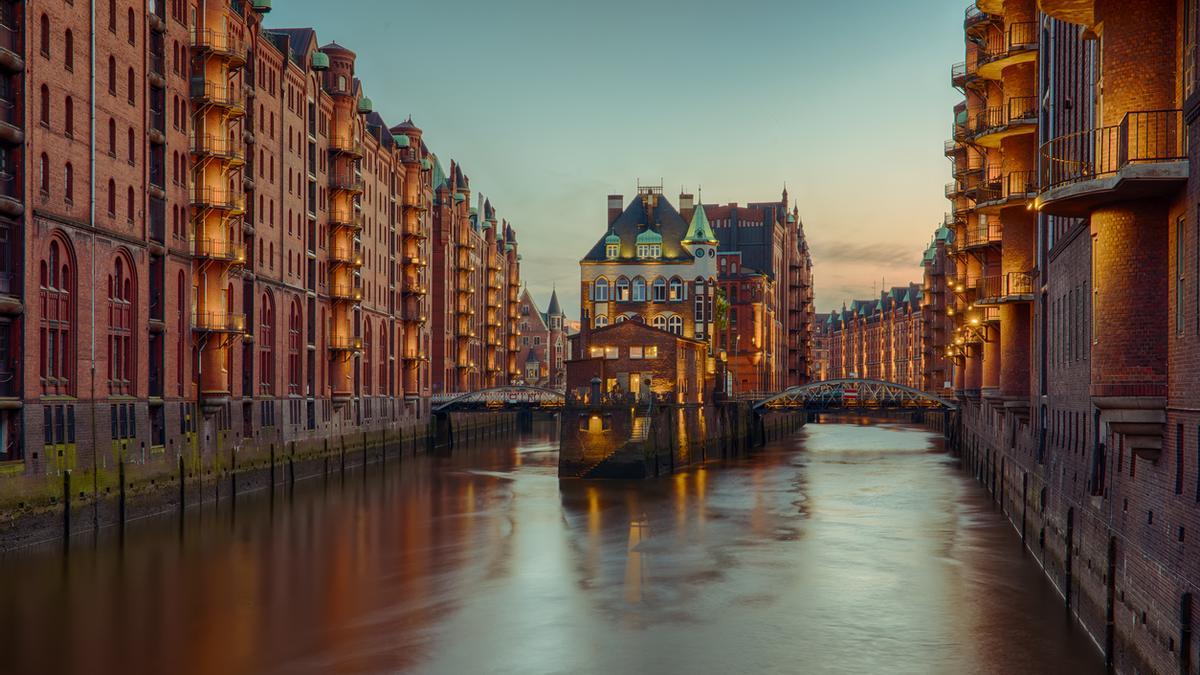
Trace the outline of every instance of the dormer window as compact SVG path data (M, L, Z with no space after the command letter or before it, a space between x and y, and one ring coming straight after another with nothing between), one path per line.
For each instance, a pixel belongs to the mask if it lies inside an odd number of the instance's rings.
M618 257L619 253L619 244L607 244L606 247L606 257L609 259L614 259Z
M639 258L643 258L656 259L661 257L661 245L657 244L639 244L637 248Z

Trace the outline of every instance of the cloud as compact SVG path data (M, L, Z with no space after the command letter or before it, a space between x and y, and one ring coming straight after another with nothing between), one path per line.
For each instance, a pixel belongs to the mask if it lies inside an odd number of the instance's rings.
M908 267L917 268L920 261L920 251L909 250L910 244L900 244L885 242L872 242L868 243L837 241L813 241L811 245L814 262L827 263L864 263L897 267Z

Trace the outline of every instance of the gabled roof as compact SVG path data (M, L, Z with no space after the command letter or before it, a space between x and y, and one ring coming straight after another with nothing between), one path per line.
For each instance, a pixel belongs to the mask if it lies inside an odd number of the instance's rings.
M664 195L655 195L657 203L649 213L643 195L636 195L612 224L611 233L619 237L621 245L619 259L636 259L636 241L639 234L648 228L662 236L662 254L659 260L683 262L694 259L682 248L681 243L689 228L688 224ZM604 261L609 259L605 254L605 240L610 233L606 232L583 257L583 261Z

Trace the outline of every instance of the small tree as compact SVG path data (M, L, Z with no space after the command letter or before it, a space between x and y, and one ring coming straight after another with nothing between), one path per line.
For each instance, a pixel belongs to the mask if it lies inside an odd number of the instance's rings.
M714 307L714 325L716 330L721 331L725 330L728 326L728 310L729 304L724 289L718 287L715 292Z

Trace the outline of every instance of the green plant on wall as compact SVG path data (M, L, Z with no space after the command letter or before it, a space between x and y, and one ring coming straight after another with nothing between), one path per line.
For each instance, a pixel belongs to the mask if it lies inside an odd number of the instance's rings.
M729 304L726 297L724 289L718 287L716 290L714 304L714 322L715 326L718 331L723 331L727 328L728 322L728 308Z

